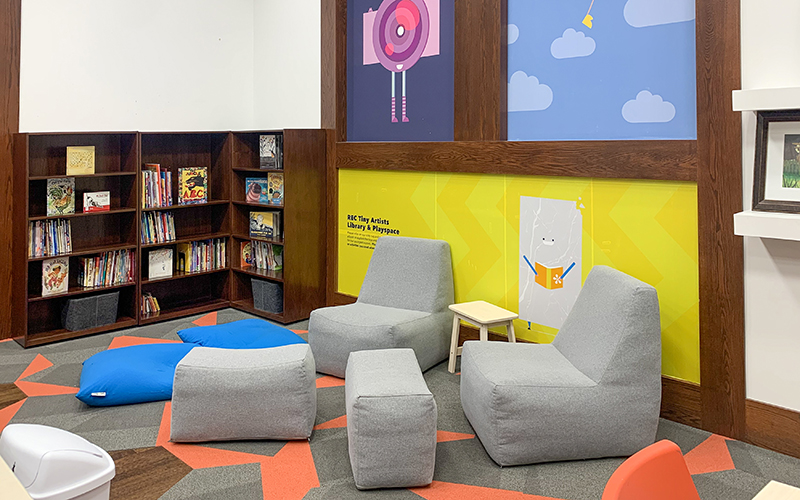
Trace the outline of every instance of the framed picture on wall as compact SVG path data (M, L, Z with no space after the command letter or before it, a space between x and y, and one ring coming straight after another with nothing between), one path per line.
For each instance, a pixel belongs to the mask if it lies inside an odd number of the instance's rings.
M753 210L760 211L800 213L800 111L796 110L786 111L766 111L758 112L757 119L753 200L752 206Z

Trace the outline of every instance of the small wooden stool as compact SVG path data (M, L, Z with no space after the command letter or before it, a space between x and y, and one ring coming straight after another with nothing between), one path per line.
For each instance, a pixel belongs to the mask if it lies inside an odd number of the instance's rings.
M454 316L448 369L449 373L455 373L456 357L461 355L462 348L458 346L460 320L474 324L480 328L480 341L488 341L488 329L493 326L506 326L508 338L511 343L516 343L513 321L518 318L517 314L484 301L474 301L465 303L449 305L449 309L454 312Z

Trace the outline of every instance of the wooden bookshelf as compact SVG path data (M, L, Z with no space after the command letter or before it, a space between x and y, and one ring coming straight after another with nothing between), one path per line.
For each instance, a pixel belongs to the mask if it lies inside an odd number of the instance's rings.
M13 215L13 303L12 328L15 341L27 347L232 307L272 320L287 323L307 318L312 309L325 305L325 216L326 130L289 130L281 131L139 133L135 132L16 134L14 146L14 193L21 193ZM70 259L70 279L66 293L42 297L42 262L55 256L28 257L28 224L51 219L69 219L72 231L72 251L57 256ZM208 203L145 208L142 201L142 171L146 163L157 163L172 173L172 198L178 203L178 168L197 166L208 168ZM147 279L149 251L172 246L174 267L177 244L221 238L226 242L226 267L200 272L177 272L166 278ZM284 269L279 271L240 266L240 243L249 240L249 211L279 211L283 233L273 238L251 238L283 246ZM82 287L77 284L80 259L116 250L132 250L136 267L134 282L102 287ZM67 300L112 292L120 293L117 321L113 324L76 332L63 329L60 314ZM245 202L246 177L265 177L274 172L284 173L284 205L264 205ZM76 192L76 213L55 217L46 215L46 190L48 178L74 177ZM144 244L141 239L141 214L169 212L174 216L175 240L167 242ZM281 285L285 310L275 314L254 309L251 279L262 279ZM259 169L259 136L266 133L283 134L283 170ZM66 176L66 146L95 146L95 174ZM83 191L110 191L112 204L109 211L83 213ZM146 292L155 295L161 307L159 314L141 314L141 298Z

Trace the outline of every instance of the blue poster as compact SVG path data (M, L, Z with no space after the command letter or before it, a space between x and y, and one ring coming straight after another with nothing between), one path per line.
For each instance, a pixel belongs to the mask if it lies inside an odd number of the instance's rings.
M347 93L347 141L453 141L454 103L454 0L348 0Z
M508 53L508 140L589 140L696 139L695 0L509 0Z

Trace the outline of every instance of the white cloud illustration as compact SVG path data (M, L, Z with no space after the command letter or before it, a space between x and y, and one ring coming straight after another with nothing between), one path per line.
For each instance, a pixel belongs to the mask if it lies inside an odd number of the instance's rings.
M671 121L675 117L676 111L674 105L668 101L664 101L660 95L654 95L646 90L639 92L635 100L630 100L625 103L622 109L623 118L630 123L663 123Z
M508 27L508 45L510 45L516 42L519 37L519 28L514 24L509 24Z
M689 21L695 19L695 0L628 0L624 8L624 16L629 25L639 28L644 27Z
M583 32L568 28L561 37L554 40L551 45L551 52L552 56L558 59L572 58L590 56L595 50L596 44L594 39L586 36Z
M529 76L523 71L518 71L513 74L509 83L508 92L508 112L521 111L534 111L545 110L552 104L553 98L553 94L552 90L548 85L540 83L538 79L534 76Z

